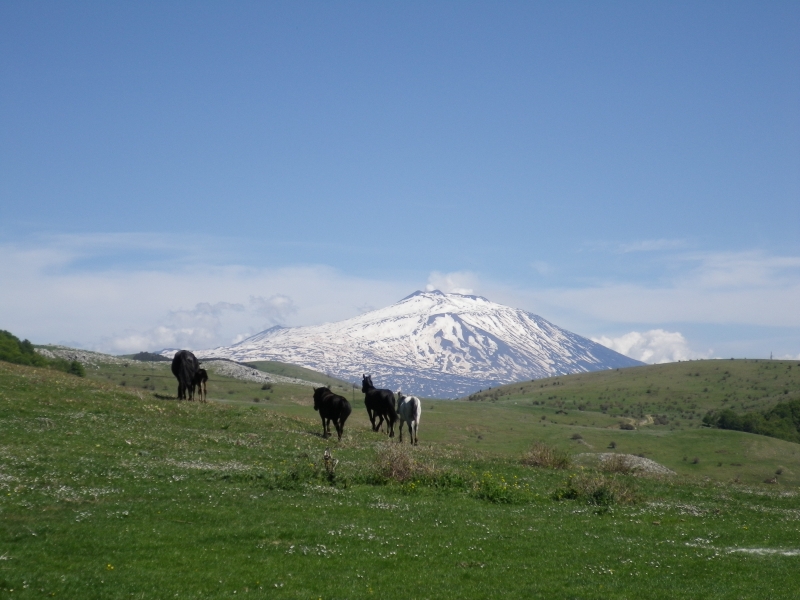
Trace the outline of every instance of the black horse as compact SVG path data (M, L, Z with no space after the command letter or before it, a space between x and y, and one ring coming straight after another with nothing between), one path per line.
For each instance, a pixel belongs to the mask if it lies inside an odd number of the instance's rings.
M206 384L208 380L208 375L206 370L202 368L198 368L192 380L192 392L198 391L200 397L200 401L205 403L207 400L207 388Z
M394 437L394 425L397 420L397 413L395 407L395 397L393 391L386 389L376 389L372 381L371 376L363 375L362 380L362 392L365 393L365 404L372 426L373 431L379 431L385 419L387 426L389 437ZM376 426L376 418L378 421Z
M335 394L327 387L322 387L318 388L314 388L314 409L319 412L323 426L323 437L330 437L330 422L333 421L338 434L338 439L341 440L343 432L344 425L352 410L349 402L342 396Z
M190 401L194 400L194 388L193 383L195 375L199 367L199 363L195 356L189 351L185 350L181 350L175 354L172 363L171 368L173 375L178 379L178 401L187 399L187 393Z

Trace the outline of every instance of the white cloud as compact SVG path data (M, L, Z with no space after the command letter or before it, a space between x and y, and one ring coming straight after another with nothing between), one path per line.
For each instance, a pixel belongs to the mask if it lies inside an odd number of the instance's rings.
M604 336L592 338L592 340L620 353L640 361L652 364L672 362L697 358L707 358L711 353L702 354L692 351L689 347L687 341L680 332L671 332L660 329L655 329L643 332L632 331L621 336L612 338Z
M118 354L171 347L203 348L232 343L274 325L310 325L350 318L370 309L387 306L419 288L419 281L383 280L350 276L328 266L310 265L264 268L224 263L226 253L194 248L185 239L175 240L155 235L62 236L23 244L0 244L0 327L38 343L66 343ZM489 279L469 271L429 272L426 288L468 294L479 293L495 301L534 312L559 325L583 335L607 331L634 330L649 341L629 342L631 351L653 362L699 356L686 345L661 343L652 332L690 324L782 328L800 327L800 257L770 255L759 252L732 253L686 253L658 258L659 264L670 262L668 273L675 275L650 285L635 280L577 287L530 288ZM770 346L791 357L800 349L778 345ZM137 251L146 257L146 262L135 260ZM763 353L763 338L754 348ZM624 344L620 336L608 344ZM752 351L733 345L737 353ZM123 256L116 264L107 257Z
M715 253L687 255L675 258L681 267L672 279L653 285L630 282L612 283L575 288L553 288L542 290L516 290L519 306L532 306L553 318L612 323L648 323L652 324L685 322L713 324L728 324L782 327L799 327L800 320L800 257L767 255L763 253Z
M469 295L474 294L478 280L477 276L470 272L464 271L445 273L434 271L430 273L426 287L427 291L439 290L445 293L453 293Z
M357 315L363 305L384 306L397 301L415 289L413 282L386 281L349 276L329 267L311 265L276 268L256 268L237 265L209 265L207 261L178 254L178 248L168 247L176 254L161 262L157 268L110 267L90 269L80 266L88 259L93 259L92 248L101 245L100 258L113 246L112 240L82 242L60 238L41 242L36 246L0 245L0 327L37 343L79 343L83 347L114 353L124 353L173 347L200 349L234 342L275 324L307 325L339 320ZM133 244L127 236L122 236L121 247ZM142 244L149 250L155 246L149 238Z

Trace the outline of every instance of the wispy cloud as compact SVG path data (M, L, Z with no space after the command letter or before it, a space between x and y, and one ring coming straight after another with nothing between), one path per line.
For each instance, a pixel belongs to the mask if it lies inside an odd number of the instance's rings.
M687 248L689 244L686 240L678 239L657 239L655 240L642 240L620 244L618 246L618 251L624 253L647 252L658 252L678 250Z
M525 304L554 315L580 315L582 319L613 323L648 323L653 324L682 322L787 327L800 327L800 257L770 255L760 252L741 253L695 253L672 258L679 266L670 270L670 276L661 279L657 285L648 285L634 281L618 281L580 287L567 287L538 290L519 290Z
M130 264L97 265L104 254L114 250L113 238L99 243L92 235L88 242L56 240L23 246L10 244L0 245L0 303L1 327L39 343L74 343L78 339L84 347L116 353L172 347L203 348L232 343L275 324L306 325L338 320L357 315L362 305L386 306L415 290L414 282L367 279L351 276L326 266L304 265L279 268L257 268L233 264L217 265L181 253L178 247L166 245L175 256L157 266ZM136 248L130 237L122 236L119 247ZM143 248L153 249L152 240L144 236ZM90 250L92 246L103 248L95 257Z

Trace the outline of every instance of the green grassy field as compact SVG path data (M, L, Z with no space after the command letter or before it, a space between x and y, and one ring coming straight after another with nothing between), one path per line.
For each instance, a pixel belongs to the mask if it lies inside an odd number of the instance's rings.
M612 443L616 452L643 455L685 476L757 484L776 476L780 485L800 486L800 445L762 436L701 427L701 417L708 410L731 406L738 397L737 410L767 409L779 401L800 396L800 365L793 361L707 360L558 377L499 387L474 395L464 402L425 400L422 430L423 441L448 444L507 458L520 455L537 439L572 453L610 452ZM212 372L208 393L214 401L237 405L258 405L288 416L313 419L311 387L271 383L265 391L262 384L218 376ZM168 364L131 361L99 364L86 368L88 378L156 394L162 399L174 398L176 385ZM363 395L349 384L306 369L280 363L252 363L256 367L275 374L330 382L334 390L353 402L354 411L348 425L367 428L369 423L363 407ZM636 427L631 430L619 429L626 425Z
M421 445L411 450L370 431L359 393L343 441L323 440L309 390L301 386L261 385L213 377L209 404L176 402L168 365L123 363L88 369L86 380L58 372L0 363L0 594L10 597L117 598L208 598L248 596L278 598L537 598L794 598L800 581L800 509L796 444L736 432L667 426L619 430L618 415L584 407L588 422L541 396L498 396L495 402L425 402ZM574 452L604 451L613 440L618 451L644 454L676 469L679 476L660 480L533 468L520 464L521 455L537 439ZM604 477L637 494L634 504L590 504L583 500L555 499L584 477ZM339 462L332 476L324 467L323 452L328 447ZM407 466L407 478L386 476L386 464ZM777 485L760 482L782 465Z

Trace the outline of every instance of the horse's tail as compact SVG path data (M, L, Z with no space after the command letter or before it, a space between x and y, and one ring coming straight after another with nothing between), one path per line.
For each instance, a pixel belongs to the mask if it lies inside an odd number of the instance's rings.
M395 403L393 398L392 401L388 403L388 418L391 425L393 425L398 419L398 414L395 408Z
M352 408L350 403L344 397L343 399L342 407L340 413L340 421L342 425L343 425L352 412Z
M412 409L411 420L415 422L419 420L421 409L421 403L419 399L414 397L412 404Z

